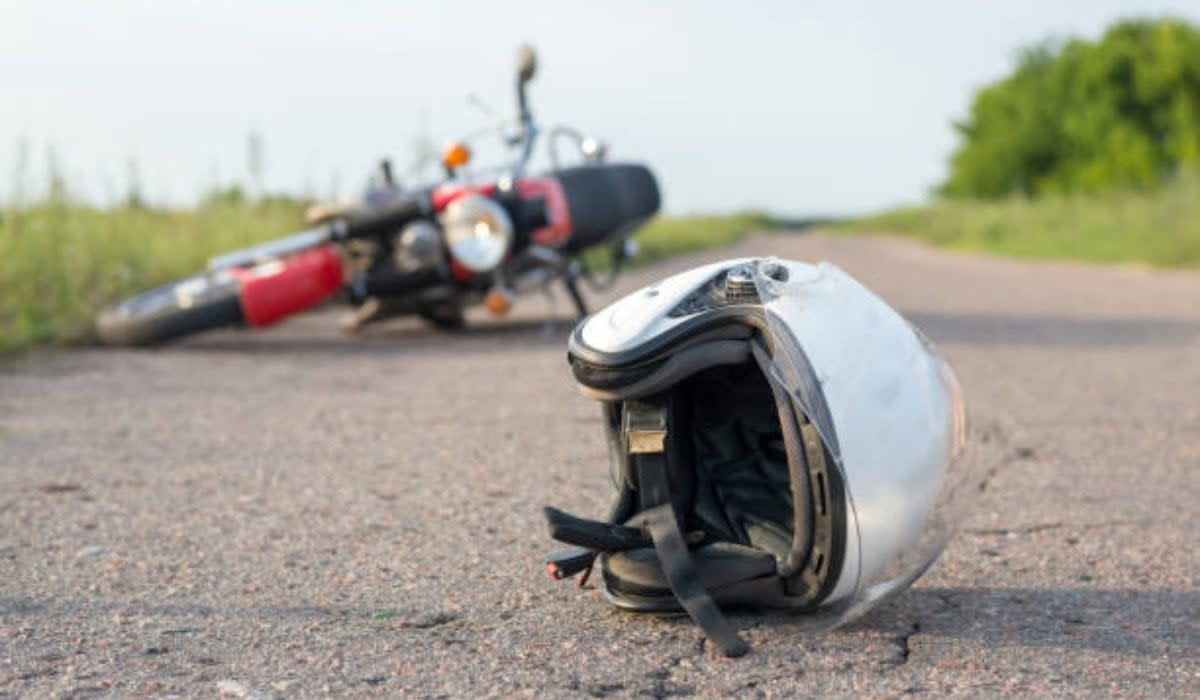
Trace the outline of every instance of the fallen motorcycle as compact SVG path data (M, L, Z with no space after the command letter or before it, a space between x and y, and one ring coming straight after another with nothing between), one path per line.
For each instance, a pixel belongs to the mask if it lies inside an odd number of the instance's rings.
M316 227L291 236L212 259L204 273L140 294L100 313L96 320L97 337L109 345L150 345L215 328L234 326L264 327L321 303L339 293L356 310L345 326L352 331L381 318L414 313L440 328L462 327L465 309L482 302L492 313L506 314L518 294L547 289L555 280L562 283L580 317L588 311L579 283L609 284L635 249L628 237L658 212L660 197L655 175L644 165L608 163L604 144L569 127L555 127L547 137L552 170L539 176L525 173L541 131L528 105L526 87L537 71L534 51L523 46L518 59L516 132L504 136L505 144L517 153L509 165L477 173L471 169L471 139L452 143L441 156L447 179L438 185L407 190L393 184L389 167L381 168L382 181L363 207L319 207L310 213ZM612 255L609 277L601 281L589 271L581 253L606 246ZM565 138L573 142L580 164L562 167L555 144Z

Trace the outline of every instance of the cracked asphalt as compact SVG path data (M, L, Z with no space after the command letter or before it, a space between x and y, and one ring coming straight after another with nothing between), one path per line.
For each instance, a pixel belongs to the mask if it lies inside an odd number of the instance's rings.
M700 262L750 253L833 261L863 281L925 329L955 365L971 406L974 434L1002 455L984 479L976 508L940 560L910 591L846 629L815 636L789 615L736 615L753 653L737 661L716 657L687 619L641 617L615 611L593 589L549 581L540 559L551 548L538 512L544 503L599 516L609 496L605 450L595 405L575 392L564 358L568 303L526 298L512 319L477 318L465 334L441 335L412 320L391 321L355 338L338 334L334 309L311 314L265 332L219 332L153 351L76 350L33 354L0 368L0 697L101 695L241 697L348 696L889 696L919 694L1194 697L1200 684L1198 521L1200 449L1200 274L1008 261L938 251L895 239L776 234L637 271L624 279L619 293Z

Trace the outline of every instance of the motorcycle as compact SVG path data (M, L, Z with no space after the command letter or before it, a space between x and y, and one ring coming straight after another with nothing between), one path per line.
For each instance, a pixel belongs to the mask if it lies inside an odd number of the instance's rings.
M386 161L363 207L319 206L309 210L313 228L281 239L213 258L204 273L145 292L101 312L96 319L97 336L104 344L132 346L151 345L218 327L270 325L340 295L356 309L345 326L351 331L383 318L414 314L441 328L461 328L466 308L482 303L492 314L506 314L518 295L543 289L560 280L580 317L588 313L580 282L600 288L610 284L636 249L629 237L658 212L660 197L655 176L645 165L607 162L605 144L570 127L552 128L547 136L551 171L533 176L526 172L541 130L528 105L527 86L537 72L534 50L523 46L518 56L516 130L503 140L517 154L509 165L482 172L471 172L471 139L451 143L442 155L445 182L409 190L396 186ZM589 269L582 253L607 245L612 259L607 279L601 279ZM556 146L565 138L573 143L581 163L563 167Z

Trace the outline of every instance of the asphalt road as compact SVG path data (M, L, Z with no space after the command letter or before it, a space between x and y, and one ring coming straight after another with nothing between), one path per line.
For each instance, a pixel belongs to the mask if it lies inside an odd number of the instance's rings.
M254 697L331 695L486 696L892 696L910 693L1194 697L1200 685L1198 525L1200 521L1200 274L992 260L943 252L889 239L778 235L636 272L621 291L702 261L750 253L832 260L879 292L927 331L954 363L970 402L975 433L1005 455L990 474L966 528L912 590L849 628L814 637L788 615L736 616L754 651L738 661L715 657L687 619L633 616L612 610L595 590L549 581L540 562L550 543L538 511L546 503L600 516L609 495L604 445L595 404L577 394L564 361L565 347L567 303L528 299L514 319L480 322L460 336L436 333L409 319L388 323L359 338L339 335L334 311L313 314L264 333L220 332L154 351L74 351L34 355L0 370L0 696L168 695Z

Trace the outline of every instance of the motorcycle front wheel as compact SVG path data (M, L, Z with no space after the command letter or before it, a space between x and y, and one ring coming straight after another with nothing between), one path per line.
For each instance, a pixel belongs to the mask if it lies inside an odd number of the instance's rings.
M204 274L168 284L135 296L98 314L95 325L97 337L103 344L117 346L145 346L158 344L198 332L243 323L243 314L239 301L238 282L227 274Z

